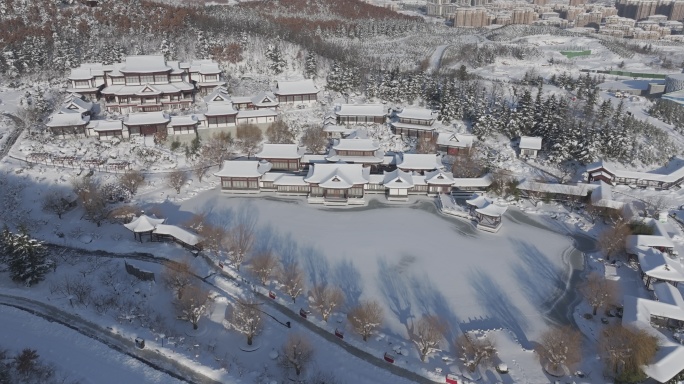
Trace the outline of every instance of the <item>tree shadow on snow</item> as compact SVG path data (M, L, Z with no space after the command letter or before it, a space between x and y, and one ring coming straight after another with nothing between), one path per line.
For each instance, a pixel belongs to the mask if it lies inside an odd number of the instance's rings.
M429 276L425 273L421 278L413 277L411 283L413 290L413 295L418 306L419 306L423 315L434 315L444 322L446 326L444 331L443 336L446 341L448 346L451 348L458 334L460 320L451 307L449 302L434 284L430 280Z
M469 278L471 286L476 297L484 309L488 311L490 316L500 321L501 325L511 330L515 335L523 347L527 349L531 349L531 344L527 338L525 331L528 327L524 314L513 304L503 288L496 282L495 277L476 268L471 274Z
M552 263L545 255L540 252L536 246L524 241L512 240L513 249L521 262L515 265L513 271L518 282L523 292L535 306L543 307L555 299L556 296L564 291L566 285L562 278L563 274L562 269Z
M301 250L302 267L308 275L311 284L311 288L319 286L326 286L330 280L330 270L328 261L320 251L313 247L307 246Z
M397 318L406 328L409 334L411 334L411 327L409 321L414 318L411 306L411 300L410 279L405 273L407 268L411 262L410 260L415 259L411 256L405 254L397 264L389 264L385 258L378 258L378 282L380 291L384 296L388 306Z
M359 304L359 299L363 291L363 288L361 284L361 275L359 271L352 261L347 259L339 261L333 268L333 274L335 282L340 289L345 293L346 299L346 308L353 308Z

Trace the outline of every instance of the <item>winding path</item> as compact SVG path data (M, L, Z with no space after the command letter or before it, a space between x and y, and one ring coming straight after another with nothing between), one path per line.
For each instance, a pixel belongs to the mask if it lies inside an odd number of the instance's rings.
M3 115L11 119L15 124L15 129L11 131L4 145L0 150L0 159L4 158L9 152L9 151L15 143L18 138L23 131L24 128L23 121L15 115L4 112Z
M83 335L100 342L117 351L133 358L155 369L175 378L189 383L214 384L220 383L201 374L190 368L186 367L172 359L150 349L138 349L132 340L104 329L98 325L57 308L35 300L0 293L0 305L12 307L22 310L45 319L51 322L55 322L78 332Z
M429 72L436 72L440 69L443 56L446 50L451 45L441 45L435 48L435 49L429 60Z

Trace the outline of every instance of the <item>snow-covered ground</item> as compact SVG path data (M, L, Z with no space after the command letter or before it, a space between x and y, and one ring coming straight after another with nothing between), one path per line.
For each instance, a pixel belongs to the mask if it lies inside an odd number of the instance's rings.
M14 352L18 352L25 348L30 348L36 350L44 362L57 365L60 371L71 381L77 380L82 383L158 383L169 384L182 382L158 371L129 356L111 349L107 346L58 323L51 322L23 311L10 307L2 306L0 312L0 346Z

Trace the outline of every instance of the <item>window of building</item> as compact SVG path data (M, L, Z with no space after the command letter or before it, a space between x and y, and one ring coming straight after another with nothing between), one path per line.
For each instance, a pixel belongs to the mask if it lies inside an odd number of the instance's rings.
M122 77L113 77L112 80L112 84L123 84L125 83L125 79Z
M125 83L129 85L135 85L140 84L140 80L138 76L126 76L125 79Z
M213 81L217 81L218 79L218 75L205 75L205 81L209 82Z
M140 82L141 84L148 83L153 83L154 81L154 76L152 75L141 75L140 78Z
M79 88L83 88L90 87L90 80L75 80L74 82L74 86Z
M168 83L168 75L164 74L160 75L154 75L154 82L159 84Z

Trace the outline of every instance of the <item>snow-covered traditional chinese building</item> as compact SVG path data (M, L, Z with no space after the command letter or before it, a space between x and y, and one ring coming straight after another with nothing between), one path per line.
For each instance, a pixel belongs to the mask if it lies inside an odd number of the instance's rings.
M391 124L394 133L404 136L431 139L436 135L434 124L439 114L428 109L412 108L404 108L402 111L394 114L393 119L394 120Z
M84 116L77 111L66 110L61 113L54 114L49 117L45 124L53 135L61 136L64 137L69 135L78 136L86 136L86 127L91 118L88 115Z
M107 111L115 113L166 111L187 108L193 103L193 95L196 90L203 94L224 83L221 77L221 72L217 64L210 60L197 60L190 63L183 63L176 61L166 61L163 56L153 55L127 56L123 62L106 65L99 63L86 63L71 70L68 80L67 91L80 93L94 99L100 94L104 96Z
M640 187L654 187L660 189L668 189L674 186L679 185L684 181L684 163L679 159L675 159L670 165L669 173L656 173L620 170L613 167L601 161L587 166L588 182L601 181L611 185L623 184L634 185Z
M231 97L234 107L239 110L248 110L271 109L275 110L279 107L279 103L277 97L271 92L261 92L255 96Z
M446 154L454 156L469 152L473 145L476 139L475 135L456 133L440 132L436 143L438 151L446 152Z
M260 179L265 173L271 169L271 164L267 162L263 162L255 160L244 160L240 161L224 161L223 165L219 171L213 174L221 179L221 190L234 193L259 193L261 188L260 183Z
M91 120L87 126L88 136L97 136L101 140L109 140L114 137L123 138L129 138L129 133L128 129L125 129L121 120Z
M127 115L123 121L123 123L127 129L130 136L136 135L149 136L155 135L157 133L167 133L167 128L171 118L163 112L159 111L157 112L149 112L131 113Z
M360 105L345 104L336 106L334 111L336 118L337 124L375 123L378 124L385 123L387 114L385 107L381 104L366 104Z
M261 151L255 155L256 157L262 160L267 161L272 164L272 170L297 171L301 170L301 162L302 154L297 144L264 144Z
M278 81L275 89L273 93L277 96L279 103L284 104L309 104L317 102L317 95L319 90L311 79L304 79L306 80L292 81Z
M409 172L413 171L422 174L425 172L432 171L439 169L444 169L441 156L433 154L410 154L405 153L401 154L397 154L396 167L402 170Z
M307 175L304 179L310 186L310 191L308 199L309 203L321 203L329 205L365 204L364 195L364 185L369 182L370 169L360 164L345 164L338 163L334 164L314 164L310 167Z
M371 139L364 139L356 138L354 139L340 139L336 140L326 158L329 162L336 162L341 161L366 165L379 164L384 161L384 151L381 150L379 143Z
M236 125L238 111L234 109L232 103L228 102L221 102L217 103L209 103L207 106L207 111L203 114L206 118L206 123L208 128L227 127Z
M414 187L413 178L410 173L398 169L391 172L385 171L382 183L387 191L386 195L388 200L408 201L409 190Z
M184 63L179 66L182 68L187 68L188 76L188 81L195 86L200 95L206 95L213 89L216 87L226 85L222 78L222 72L217 63L209 59L202 59L200 60L192 60L188 68Z
M236 116L236 125L245 124L267 124L275 122L278 114L274 109L266 108L265 109L243 110L239 110Z
M443 194L451 192L454 180L453 176L451 172L446 172L442 169L438 169L433 171L425 173L425 182L427 185L427 194L430 196L435 196L439 194Z
M195 115L185 115L183 116L170 116L170 122L168 125L167 131L169 135L197 134L197 129L200 123L199 118Z

